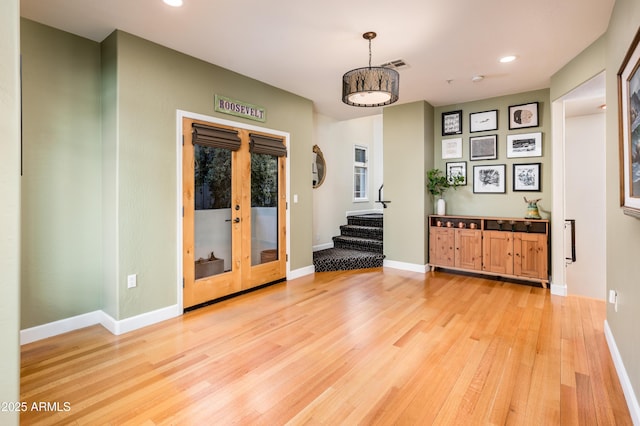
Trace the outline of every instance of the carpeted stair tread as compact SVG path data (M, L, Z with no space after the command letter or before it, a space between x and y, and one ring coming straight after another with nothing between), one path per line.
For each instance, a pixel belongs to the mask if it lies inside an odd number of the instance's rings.
M369 252L363 251L338 248L327 249L313 252L313 259L316 272L359 269L379 267L383 266L384 255L380 253Z
M379 213L371 213L373 214L353 215L347 217L347 222L349 225L366 226L372 226L382 228L383 226L383 215Z
M381 253L383 252L383 241L367 238L344 236L333 236L334 248L340 248L367 251Z
M344 236L367 238L379 240L383 240L383 229L379 227L366 226L358 225L342 225L340 227L341 235Z

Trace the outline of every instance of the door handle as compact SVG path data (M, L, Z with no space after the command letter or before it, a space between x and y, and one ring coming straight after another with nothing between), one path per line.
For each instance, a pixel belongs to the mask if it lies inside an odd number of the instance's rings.
M237 217L234 219L233 220L234 223L238 223L240 222L240 218ZM225 219L225 222L229 222L233 221L231 219L227 219L226 221Z

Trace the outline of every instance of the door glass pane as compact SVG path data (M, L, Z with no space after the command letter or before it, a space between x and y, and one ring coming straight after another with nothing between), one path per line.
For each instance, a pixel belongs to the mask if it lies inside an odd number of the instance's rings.
M252 265L278 260L278 157L272 155L251 153L251 229Z
M208 147L195 144L194 149L194 189L195 208L194 215L194 240L195 278L197 279L222 273L231 270L232 264L231 252L232 246L231 231L232 221L231 198L231 151L226 149Z

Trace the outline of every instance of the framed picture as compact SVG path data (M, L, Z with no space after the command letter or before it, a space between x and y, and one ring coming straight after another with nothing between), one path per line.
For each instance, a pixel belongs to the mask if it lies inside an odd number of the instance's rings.
M453 139L446 139L442 140L442 159L453 159L462 158L462 138L455 138Z
M459 185L467 185L466 161L459 162L446 162L446 175L448 181L452 181L452 176L462 176L463 180Z
M509 106L509 130L524 128L539 127L538 105L538 101L526 104Z
M540 178L541 180L541 163L532 163L530 164L513 164L513 191L541 191Z
M462 134L462 109L461 110L442 113L442 136L455 135Z
M536 133L519 134L511 135L507 135L507 158L536 157L542 156L542 133L538 132Z
M490 131L498 129L498 110L492 110L488 111L474 113L470 113L470 132L474 133L475 132Z
M484 160L497 159L497 135L493 135L479 136L474 137L470 137L470 160L474 161L477 160Z
M506 167L503 163L498 165L488 165L474 166L473 175L473 193L505 193Z
M640 94L640 29L636 35L628 51L618 74L619 122L620 135L619 139L620 159L621 163L620 168L620 202L624 213L640 219L640 104L639 100Z

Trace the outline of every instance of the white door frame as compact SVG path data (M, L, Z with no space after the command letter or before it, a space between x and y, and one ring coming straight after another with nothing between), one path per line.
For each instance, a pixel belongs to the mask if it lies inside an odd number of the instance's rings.
M551 224L552 240L551 244L552 256L552 274L550 286L551 294L565 296L567 295L566 269L566 262L565 258L567 251L564 227L566 217L565 198L566 185L565 178L565 143L565 101L585 98L579 89L591 79L575 88L560 98L552 102L551 114L552 118L552 177L552 195L553 199L552 206ZM593 79L603 75L604 70L596 75Z

